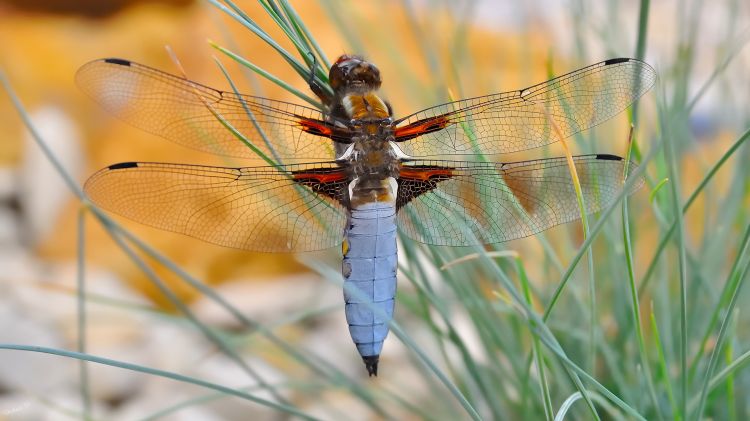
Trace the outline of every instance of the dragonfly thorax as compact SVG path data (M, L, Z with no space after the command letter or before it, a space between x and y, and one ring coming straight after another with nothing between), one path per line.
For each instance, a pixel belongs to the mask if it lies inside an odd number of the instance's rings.
M362 135L355 137L354 141L349 147L339 160L348 167L350 177L381 179L398 176L399 168L399 159L396 152L386 137L379 134L371 134L363 133Z
M365 92L357 92L345 94L341 99L341 105L347 117L353 120L360 121L370 121L377 122L390 117L390 111L388 105L377 95L375 91L367 91Z
M363 92L353 91L345 94L341 99L340 104L341 108L350 121L349 126L353 133L352 143L346 152L340 159L348 164L351 178L370 178L380 180L390 177L398 177L399 160L391 144L394 139L393 122L388 105L372 90Z

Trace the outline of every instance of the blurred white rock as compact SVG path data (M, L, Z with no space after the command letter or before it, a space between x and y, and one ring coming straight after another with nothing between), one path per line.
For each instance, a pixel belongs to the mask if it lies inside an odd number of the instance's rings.
M309 332L299 343L299 349L309 355L318 357L342 372L351 378L366 377L366 372L362 360L350 337L344 313L342 297L339 308L326 315L318 317L318 322L314 330Z
M0 419L11 421L69 421L76 418L76 415L80 414L79 410L80 406L80 396L77 390L73 389L67 390L59 390L41 394L17 392L9 394L0 395Z
M16 179L16 172L14 168L8 167L0 167L0 201L4 201L9 199L14 196L17 192Z
M343 299L334 292L335 287L313 274L302 274L276 279L247 281L243 280L226 282L218 286L214 287L215 291L249 318L264 323L269 323L277 322L286 315L301 313L311 308L311 304L321 307L338 302L343 306ZM221 326L238 326L237 320L209 297L202 297L191 306L205 322Z
M256 397L274 401L275 399L268 390L263 388L235 363L222 354L215 352L198 365L192 375L219 384L239 389L245 388L247 393ZM245 419L270 420L278 418L278 412L265 406L234 397L228 397L211 402L206 405L225 419ZM287 399L291 399L289 388L279 385L287 381L286 377L260 358L253 358L245 353L243 360L264 382L272 387L277 387L276 393ZM204 390L200 394L205 394L210 391Z
M6 247L18 244L20 240L19 219L17 214L8 207L0 206L0 255Z
M142 419L157 413L177 404L182 403L194 398L193 396L185 395L177 391L171 390L165 394L161 393L158 394L154 393L144 394L130 401L119 410L111 414L111 420L127 420ZM194 405L188 405L158 418L159 421L222 421L227 419L215 413L209 408L205 407L201 402Z
M24 141L25 146L23 159L18 176L20 199L25 216L27 244L33 245L49 233L56 223L62 207L72 195L58 173L31 136L27 134ZM84 155L81 146L80 135L74 123L64 110L56 106L50 105L36 110L31 113L32 122L44 141L60 163L74 179L78 180L81 173Z
M73 374L71 360L46 354L26 351L0 350L0 385L11 390L17 390L26 391L34 395L42 395L59 386L67 383L67 379ZM63 347L63 339L61 334L35 319L34 310L23 307L12 301L5 301L0 307L0 343L9 344L30 345L57 348Z

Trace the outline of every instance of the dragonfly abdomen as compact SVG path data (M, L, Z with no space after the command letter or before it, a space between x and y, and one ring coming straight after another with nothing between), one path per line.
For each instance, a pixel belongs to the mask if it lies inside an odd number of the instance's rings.
M352 208L345 242L342 272L345 279L344 288L345 311L351 337L364 361L370 375L377 375L377 362L385 339L389 331L388 322L393 315L396 286L397 256L395 191L384 194L373 194L366 195L376 200L359 204ZM352 203L358 203L356 188L352 193ZM391 183L383 182L384 189L391 190Z

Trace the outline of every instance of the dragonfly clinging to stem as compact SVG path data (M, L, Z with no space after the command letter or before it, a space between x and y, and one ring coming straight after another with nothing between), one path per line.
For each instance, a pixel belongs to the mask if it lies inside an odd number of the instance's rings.
M258 153L277 160L273 166L221 167L171 163L127 162L111 165L90 176L84 187L89 198L102 208L147 225L184 234L224 246L263 252L304 252L342 245L345 311L350 333L370 375L377 375L379 357L394 312L397 266L397 230L415 240L433 245L456 246L496 243L524 237L579 218L580 212L565 157L515 162L494 162L497 155L541 147L595 126L621 112L654 85L655 71L644 62L628 58L609 59L527 88L441 104L397 119L391 106L377 93L382 81L378 67L358 56L344 54L330 67L329 79L333 94L312 82L311 87L324 104L325 110L265 98L222 91L127 60L112 58L96 60L83 66L76 75L79 86L110 112L132 125L185 146L207 152L258 161ZM587 214L608 206L623 188L625 159L611 154L574 156ZM255 151L243 143L226 127L230 126L253 144Z

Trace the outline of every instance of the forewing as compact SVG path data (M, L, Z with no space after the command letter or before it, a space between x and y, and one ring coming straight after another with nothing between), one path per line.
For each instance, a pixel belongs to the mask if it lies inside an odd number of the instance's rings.
M96 173L86 181L85 190L88 197L102 208L146 225L195 237L217 245L263 252L296 252L318 250L333 247L341 242L347 213L338 199L346 185L344 173L335 164L313 165L298 164L279 167L258 167L232 168L160 163L132 163L112 164Z
M457 161L417 161L403 168L398 193L399 212L398 221L400 230L414 240L435 245L462 246L496 243L533 235L557 225L576 220L581 216L566 158L548 159L509 163L468 163ZM611 155L585 155L574 157L587 213L593 213L611 204L623 187L624 159Z
M654 83L656 76L654 70L646 63L633 59L612 59L589 66L525 89L451 102L424 110L399 120L395 134L398 145L405 154L417 157L451 157L482 154L489 155L515 152L543 146L560 140L552 127L551 120L558 126L563 136L567 137L592 127L618 114L649 89Z
M105 109L132 125L190 148L212 153L243 158L258 159L258 155L227 128L225 122L241 133L260 151L277 162L330 161L334 159L333 128L318 110L290 103L221 91L136 63L120 59L104 59L91 62L81 67L75 78L81 89L102 105Z

